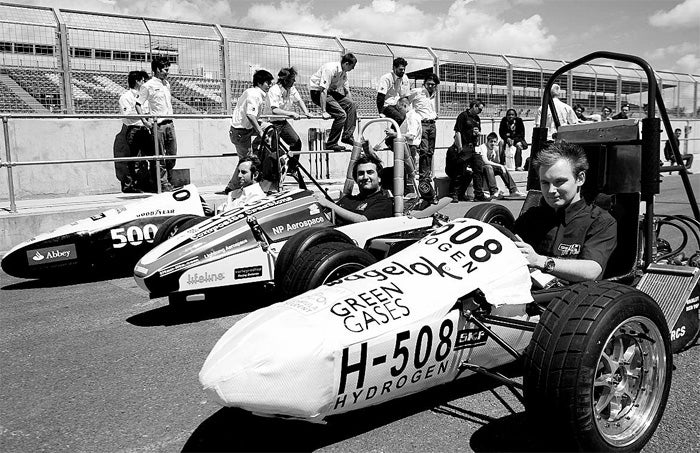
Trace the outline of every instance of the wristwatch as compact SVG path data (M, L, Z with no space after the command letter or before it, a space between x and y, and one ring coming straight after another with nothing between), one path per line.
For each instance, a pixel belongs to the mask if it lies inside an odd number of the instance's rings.
M555 266L555 262L553 258L551 257L547 257L544 262L543 271L549 273L554 270Z

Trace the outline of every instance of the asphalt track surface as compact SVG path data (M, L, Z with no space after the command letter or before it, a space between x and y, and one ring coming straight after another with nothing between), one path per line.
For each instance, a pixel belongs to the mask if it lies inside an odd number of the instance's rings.
M223 408L208 400L196 377L208 353L224 332L249 312L272 301L252 288L241 288L214 301L183 308L171 308L165 298L151 300L128 278L89 282L53 284L17 279L0 273L0 452L63 451L105 452L196 451L344 451L381 452L440 451L536 451L547 447L548 420L538 420L536 429L531 428L521 403L507 388L475 376L436 389L368 409L332 418L324 425L258 417L236 409ZM644 452L700 451L700 346L674 356L675 369L669 401L662 422ZM691 214L677 177L666 177L657 205L659 212ZM453 218L466 212L467 203L452 204L444 211ZM700 175L692 176L695 191L700 191Z

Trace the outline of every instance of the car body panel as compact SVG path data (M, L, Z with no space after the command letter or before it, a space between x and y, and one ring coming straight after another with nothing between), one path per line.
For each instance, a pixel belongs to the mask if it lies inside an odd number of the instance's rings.
M56 275L60 273L85 272L107 265L112 268L122 268L126 273L140 257L154 246L154 238L160 226L168 219L175 215L184 214L205 216L198 191L195 185L188 185L180 189L155 195L76 221L47 233L42 233L12 248L2 259L2 267L4 271L13 276L24 278L39 278Z

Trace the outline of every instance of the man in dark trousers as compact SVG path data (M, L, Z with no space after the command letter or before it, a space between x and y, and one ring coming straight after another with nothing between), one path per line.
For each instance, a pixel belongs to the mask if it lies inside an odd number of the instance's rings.
M446 164L446 174L463 174L467 171L462 167L469 166L472 172L475 201L488 201L492 198L483 191L483 178L484 164L482 158L475 151L481 128L479 114L483 110L484 104L480 99L474 99L470 104L470 108L459 114L454 127L454 143L448 150L448 158ZM463 179L451 184L453 200L462 198L469 182Z

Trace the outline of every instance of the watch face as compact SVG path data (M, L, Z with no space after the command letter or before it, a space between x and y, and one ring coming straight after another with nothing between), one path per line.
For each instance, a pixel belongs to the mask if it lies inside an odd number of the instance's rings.
M551 258L547 258L545 262L544 269L546 272L550 272L554 269L555 265L555 263L553 259Z

